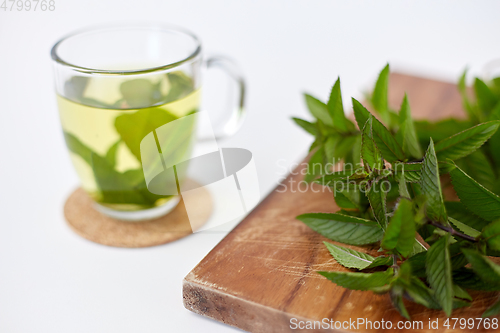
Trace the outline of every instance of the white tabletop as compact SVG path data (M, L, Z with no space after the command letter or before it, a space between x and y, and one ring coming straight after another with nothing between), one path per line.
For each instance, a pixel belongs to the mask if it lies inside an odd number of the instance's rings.
M107 247L86 241L72 232L63 220L62 209L65 198L79 184L65 148L57 114L49 55L50 47L58 38L73 30L98 23L135 20L178 24L196 32L203 41L207 52L229 55L238 61L248 81L248 117L244 127L233 138L220 142L220 146L245 148L253 151L263 196L269 192L283 175L281 165L290 165L303 157L311 140L289 120L292 115L308 117L301 95L301 91L308 91L324 99L337 76L341 75L346 107L350 108L349 96L361 96L361 88L366 88L386 62L390 61L393 68L454 81L467 63L474 71L487 61L500 55L500 3L492 1L342 1L206 1L200 0L166 1L91 0L83 1L55 0L56 11L36 12L0 11L0 180L0 332L10 333L19 332L94 332L231 332L233 328L188 312L182 305L182 279L225 235L229 229L198 233L171 244L143 249L126 249Z

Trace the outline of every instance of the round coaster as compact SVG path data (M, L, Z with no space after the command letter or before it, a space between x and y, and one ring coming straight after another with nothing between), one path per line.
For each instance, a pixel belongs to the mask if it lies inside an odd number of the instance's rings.
M114 219L102 214L94 208L94 201L80 188L71 193L64 206L64 215L70 227L79 235L91 241L105 245L111 246L133 248L154 246L170 242L185 237L200 228L208 219L212 211L212 201L209 192L205 190L199 192L197 199L197 217L193 219L199 225L191 225L183 200L169 213L164 216L150 220L135 222L131 222Z

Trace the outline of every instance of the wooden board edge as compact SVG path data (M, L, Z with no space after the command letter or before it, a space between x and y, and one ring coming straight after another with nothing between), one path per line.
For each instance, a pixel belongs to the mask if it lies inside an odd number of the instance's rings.
M223 293L223 292L205 285L188 280L189 275L183 281L183 304L186 309L192 312L242 330L254 333L262 333L273 332L280 333L295 331L290 328L292 318L304 322L310 320L302 317L293 315L264 305L243 299L233 295ZM335 332L342 332L322 329L307 330L316 333Z

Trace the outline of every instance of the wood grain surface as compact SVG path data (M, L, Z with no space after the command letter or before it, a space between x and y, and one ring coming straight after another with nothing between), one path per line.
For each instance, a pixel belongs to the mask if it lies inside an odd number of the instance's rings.
M347 271L332 258L323 244L326 239L310 229L303 223L295 219L296 215L312 212L336 212L338 208L334 202L332 192L317 185L307 189L296 186L302 179L301 166L284 181L229 234L187 275L183 284L184 307L196 313L251 332L292 332L290 321L293 317L304 321L320 321L324 318L335 321L356 321L360 318L372 321L391 321L395 327L398 321L404 320L391 305L388 295L376 295L371 292L351 291L338 286L315 272L319 270ZM455 86L451 84L399 74L392 74L390 80L390 104L397 109L406 90L415 118L437 119L452 116L463 116L460 98ZM460 332L459 324L455 329L447 329L443 325L446 318L442 312L404 301L413 321L423 321L423 329L408 329L403 331L430 332ZM497 293L470 293L475 300L470 308L464 308L453 311L452 318L479 318L485 309L497 299ZM353 328L332 330L318 328L307 332L355 331L364 332L382 332L387 330L371 328L362 325L358 330ZM429 321L439 320L439 328L435 330L429 328ZM469 331L480 332L484 330L475 329ZM386 331L400 331L394 328Z

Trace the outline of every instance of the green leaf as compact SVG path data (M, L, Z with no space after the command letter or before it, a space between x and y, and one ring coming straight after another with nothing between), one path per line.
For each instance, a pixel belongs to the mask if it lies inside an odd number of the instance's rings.
M79 156L90 166L92 165L92 157L93 151L87 146L80 141L77 137L72 134L68 132L63 132L66 144L69 150L73 153Z
M367 273L355 272L331 272L323 271L317 272L336 284L342 287L347 288L353 290L371 290L379 288L389 284L393 276L393 272L392 268L391 268L384 272Z
M345 169L328 174L323 176L315 181L320 184L325 186L329 186L333 187L335 182L341 181L342 182L347 182L353 180L357 181L366 179L368 175L364 170L365 169L360 168L353 171L349 172Z
M434 142L438 142L447 138L457 133L465 130L469 128L472 124L468 121L464 121L451 118L452 119L447 119L436 122L422 121L415 121L414 123L419 141L423 147L427 147L429 143L431 138L432 138Z
M408 257L410 257L422 252L426 252L427 250L427 249L421 242L416 239L415 239L412 246L412 249L409 254Z
M373 134L375 142L385 160L389 161L391 163L398 161L404 161L406 156L396 140L386 127L378 120L374 116L372 122ZM353 104L354 113L359 129L363 128L371 114L360 102L353 98L352 100Z
M350 152L357 139L357 136L350 135L352 136L344 136L336 137L338 136L329 137L326 141L324 145L325 155L326 153L327 162L330 163L335 164L339 162Z
M462 268L453 272L453 278L454 282L463 288L467 289L487 291L500 291L500 284L494 284L486 283L481 279L479 275L475 273L472 269Z
M498 315L500 312L500 299L489 308L484 312L482 316L483 318Z
M494 221L485 227L481 234L481 238L487 243L488 247L494 250L500 251L500 219Z
M479 108L485 116L489 115L489 114L495 106L497 104L498 100L495 95L484 82L478 78L476 78L474 84L474 90Z
M427 253L426 260L426 265L427 279L430 285L435 292L436 299L443 309L445 313L449 316L451 313L453 305L453 287L449 249L448 244L449 238L449 234L447 234L441 238L431 246Z
M425 206L427 215L431 220L445 224L447 224L447 216L443 200L437 160L432 139L424 158L422 167L420 184L422 192L427 198Z
M426 272L425 263L426 259L427 251L423 252L421 252L414 255L407 259L406 261L411 264L413 275L417 276L418 277L424 277L426 276Z
M478 150L473 153L469 155L467 159L464 159L469 171L470 176L477 181L482 185L491 191L492 190L496 180L496 176L492 166L490 162L482 150Z
M367 267L365 268L372 268L382 266L390 266L393 264L393 260L391 257L381 256L377 256L372 263Z
M105 157L109 164L114 167L116 164L116 158L117 152L119 145L121 142L121 140L119 140L111 146L108 150Z
M405 198L411 199L411 196L408 190L408 188L406 182L404 172L404 168L403 170L400 174L396 176L398 179L398 186L399 196Z
M171 102L176 101L190 94L194 91L194 83L192 78L187 75L182 71L175 71L166 74L167 79L170 85L168 91L166 95L162 100L162 104ZM161 89L156 88L156 92Z
M150 108L139 109L137 112L119 115L115 120L115 128L120 135L123 141L127 146L132 154L136 157L138 161L141 161L140 144L143 138L148 134L159 127L177 119L176 117L166 110L160 107L154 107Z
M467 292L457 285L453 285L453 289L454 295L455 297L472 301L472 298Z
M399 114L399 123L400 127L397 138L401 144L403 151L406 155L410 155L417 159L421 159L423 155L422 150L418 141L415 128L411 114L410 106L408 100L407 95L405 94L401 107Z
M475 238L479 236L481 233L481 232L449 216L448 218L449 222L455 226L458 230L467 235Z
M495 287L500 287L500 266L496 264L485 256L481 255L478 251L470 249L463 248L462 251L471 265L474 271L485 283L490 284Z
M405 180L406 181L412 183L420 181L421 177L422 165L423 164L419 162L409 163L402 163L398 162L394 164L393 163L393 167L396 175L400 174L404 174Z
M410 285L405 288L408 295L413 301L426 307L432 309L441 309L441 307L434 298L434 291L428 288L421 280L414 276L412 276Z
M462 98L462 103L464 108L467 112L469 116L469 118L476 120L478 119L477 111L472 106L468 96L467 89L466 80L467 72L467 68L466 68L461 76L457 85Z
M324 159L322 146L316 150L316 151L311 157L308 162L307 172L305 175L304 179L306 182L310 182L317 178L323 174L325 173L324 168Z
M330 116L333 121L333 127L337 129L342 132L346 132L353 129L353 125L345 116L343 107L341 91L340 83L340 79L339 77L332 88L327 106Z
M386 229L388 223L387 218L387 193L381 184L381 182L373 182L371 186L366 190L366 195L368 199L372 209L374 215L380 227L384 230Z
M470 227L476 230L482 230L490 222L483 219L469 211L464 204L458 201L454 202L445 202L446 212L447 210L448 215L455 219L460 221Z
M293 117L292 120L299 126L307 132L314 136L315 136L318 134L318 130L314 124L302 119Z
M452 183L457 194L463 204L473 213L488 221L492 221L500 217L500 197L491 192L474 180L460 169L458 167L453 170L450 173L452 179Z
M327 242L323 242L326 246L330 253L335 259L338 263L348 268L355 268L361 270L366 268L370 266L373 262L375 258L367 254L354 250L344 247L332 244Z
M439 160L443 161L447 159L456 160L464 157L474 152L486 142L497 130L500 125L500 121L490 121L492 122L483 123L456 134L437 143L435 147L436 153Z
M393 286L390 292L390 296L391 302L392 304L395 308L401 315L402 316L407 319L410 320L410 316L403 302L403 295L404 291L403 287L399 286L400 285L397 285Z
M140 190L145 188L145 182L142 169L132 170L122 173L116 171L106 158L101 157L97 154L93 153L91 159L91 164L95 179L100 191L102 197L98 202L109 204L131 204L140 205L144 208L149 208L153 207L156 200L165 197L152 194L148 191Z
M149 208L154 207L155 202L161 198L166 198L166 196L159 196L151 193L147 190L142 169L129 170L123 173L118 172L114 168L114 159L113 154L116 154L117 144L112 145L108 151L107 156L103 157L95 153L72 134L66 132L64 133L68 148L87 162L92 169L100 194L100 198L96 200L104 204L133 204L141 206L141 208Z
M359 191L358 189L354 189L350 188L344 190L336 188L334 188L334 198L336 203L340 208L351 209L359 209L364 210L363 198L364 194Z
M415 237L415 226L412 202L403 198L399 203L386 229L381 245L384 249L389 250L395 249L404 257L408 257L413 248Z
M372 117L370 116L363 127L362 136L361 157L364 163L364 164L368 166L370 171L375 169L378 170L382 170L383 166L383 159L381 154L377 147L373 138L372 127Z
M329 126L333 126L333 122L331 118L326 104L320 101L312 96L308 94L304 94L305 98L306 104L311 114L317 119L321 121L325 124Z
M376 222L364 219L339 214L319 213L309 213L296 217L315 231L332 240L352 245L362 245L374 243L378 241L382 238L383 233L382 231Z
M382 118L384 122L388 122L389 120L388 92L389 72L389 64L387 64L382 70L379 75L377 80L375 86L372 96L371 101L374 108Z

